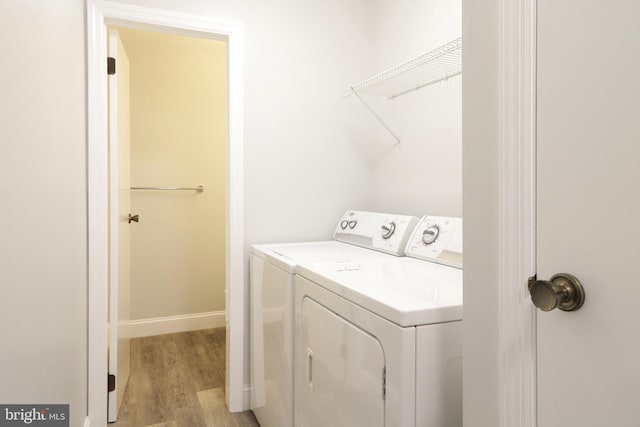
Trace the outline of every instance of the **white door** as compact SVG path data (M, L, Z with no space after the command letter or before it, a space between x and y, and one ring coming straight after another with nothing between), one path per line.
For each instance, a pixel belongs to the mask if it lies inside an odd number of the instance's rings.
M592 0L538 0L538 122L537 129L538 159L538 232L537 277L546 280L558 272L573 273L582 283L587 294L583 307L575 312L537 312L538 358L538 427L640 427L640 285L636 268L640 263L640 94L640 2L627 0L600 1Z
M130 212L130 196L129 97L129 61L116 29L109 29L109 56L116 59L116 73L109 76L109 122L110 194L109 198L110 212L110 240L109 259L110 263L109 324L109 373L116 376L116 387L108 396L108 421L115 421L122 402L129 376L130 364L130 343L128 329L130 318L130 225L128 216Z

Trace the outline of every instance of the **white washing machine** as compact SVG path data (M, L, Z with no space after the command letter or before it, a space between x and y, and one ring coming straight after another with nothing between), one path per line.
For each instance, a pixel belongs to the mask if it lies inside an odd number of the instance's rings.
M251 360L250 406L262 427L292 427L294 415L294 277L299 263L304 262L332 261L346 263L356 260L397 258L391 255L404 255L404 249L413 230L418 221L417 217L357 211L348 211L340 220L336 228L333 241L280 244L254 245L250 250Z
M296 279L295 398L295 427L415 427L462 427L462 349L461 334L462 312L462 220L458 218L424 217L415 229L407 246L407 257L353 260L302 262L298 266Z

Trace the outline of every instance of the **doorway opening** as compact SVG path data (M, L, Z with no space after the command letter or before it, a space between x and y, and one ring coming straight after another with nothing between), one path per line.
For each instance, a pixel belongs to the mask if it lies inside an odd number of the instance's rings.
M168 388L182 389L179 395L185 402L198 403L197 392L224 386L223 358L210 357L224 350L224 340L211 339L217 346L206 346L210 354L195 362L193 355L185 365L197 364L201 373L210 381L190 381L189 375L173 378L166 372L163 379L145 374L148 370L134 355L140 353L138 338L214 328L225 327L225 246L227 103L227 65L226 42L151 31L108 26L110 69L109 76L110 216L109 374L115 376L115 390L109 392L109 422L140 416L140 410L132 411L132 402L142 400L142 407L154 407L153 402L145 402ZM170 359L172 364L181 353L171 355L159 354L156 359ZM155 370L170 369L165 363L156 363ZM152 413L148 418L157 420L160 414Z
M226 98L228 116L226 122L226 170L225 237L220 236L225 242L225 307L226 345L225 394L227 407L234 412L244 410L244 309L244 256L242 158L242 26L236 22L96 0L89 0L87 5L88 123L88 244L89 295L88 306L88 421L93 425L105 425L107 421L108 368L107 357L107 346L109 259L109 169L107 71L107 26L138 29L220 41L226 44L228 87Z

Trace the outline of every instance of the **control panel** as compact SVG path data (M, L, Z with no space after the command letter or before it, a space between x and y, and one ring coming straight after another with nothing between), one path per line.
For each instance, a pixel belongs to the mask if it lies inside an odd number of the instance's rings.
M410 235L418 221L418 217L360 211L347 211L340 220L334 233L335 240L360 246L399 256L405 255L404 251Z
M415 228L410 238L406 248L406 254L409 256L458 268L462 268L463 255L462 246L462 218L428 216L424 216Z

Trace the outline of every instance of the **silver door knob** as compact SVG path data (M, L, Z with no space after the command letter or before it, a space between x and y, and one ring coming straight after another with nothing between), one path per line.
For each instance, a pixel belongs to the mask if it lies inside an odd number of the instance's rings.
M536 276L529 278L528 287L533 304L542 311L550 311L557 308L563 311L575 311L582 307L585 299L585 295L584 290L579 280L573 275L565 273L553 275L549 281L541 280L537 280Z
M134 222L138 223L139 221L139 216L138 214L134 215L131 215L129 212L128 217L128 223Z

